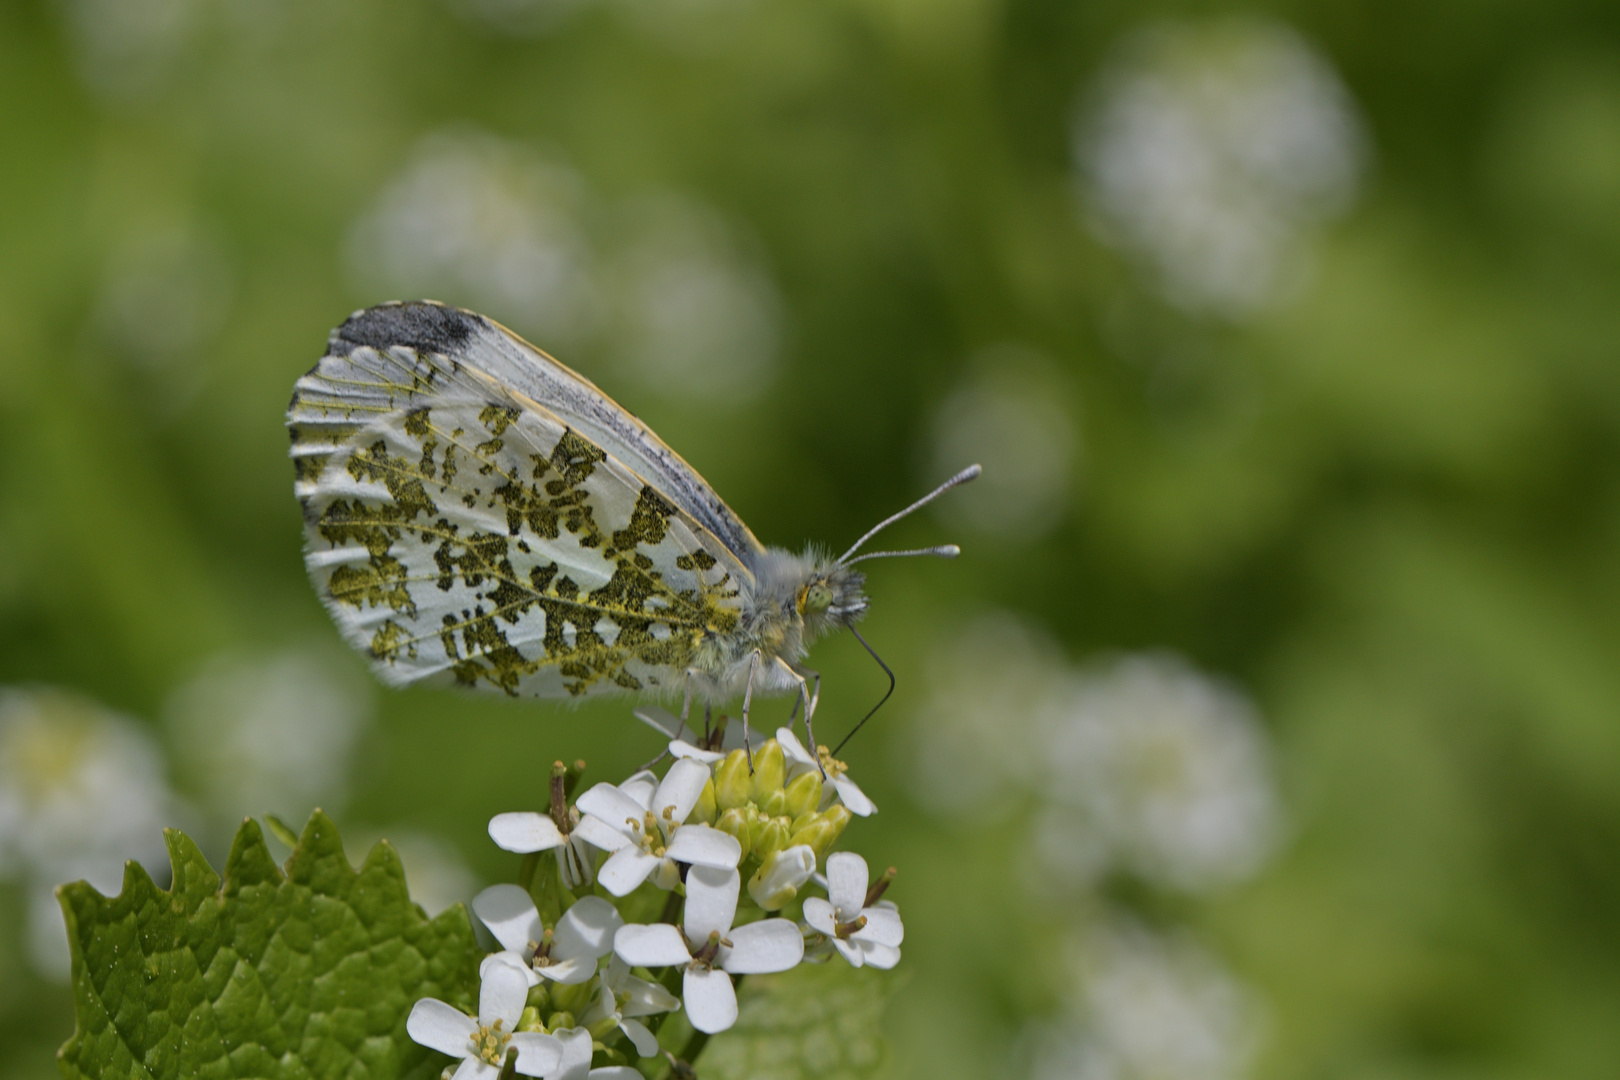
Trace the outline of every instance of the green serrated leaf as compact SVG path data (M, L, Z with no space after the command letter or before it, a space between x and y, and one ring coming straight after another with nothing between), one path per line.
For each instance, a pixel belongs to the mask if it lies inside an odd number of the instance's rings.
M804 965L780 975L749 976L739 990L739 1018L735 1027L710 1039L694 1065L701 1080L861 1080L876 1074L884 1060L883 1014L897 980L893 974L872 969L854 970L836 959L822 965Z
M121 893L109 899L82 881L58 889L70 941L77 1030L57 1054L65 1078L307 1078L432 1076L444 1059L414 1044L405 1033L406 1016L418 997L437 997L471 1010L480 955L465 908L459 904L431 920L409 898L399 855L384 841L376 844L357 873L346 861L335 824L317 810L282 870L275 865L258 824L250 819L241 826L228 856L223 883L190 839L174 829L165 833L174 874L171 889L161 891L138 863L127 864Z

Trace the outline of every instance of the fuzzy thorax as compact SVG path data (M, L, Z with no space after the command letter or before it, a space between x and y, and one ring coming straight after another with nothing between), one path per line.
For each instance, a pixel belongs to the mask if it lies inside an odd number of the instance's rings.
M754 693L772 694L798 689L798 681L774 660L778 658L796 667L817 638L858 621L867 611L863 574L812 548L799 555L772 547L753 563L754 583L741 594L741 617L734 632L712 638L701 647L692 668L702 677L693 679L693 690L713 700L726 700L740 693L747 681L754 650L758 649L762 657L754 681Z

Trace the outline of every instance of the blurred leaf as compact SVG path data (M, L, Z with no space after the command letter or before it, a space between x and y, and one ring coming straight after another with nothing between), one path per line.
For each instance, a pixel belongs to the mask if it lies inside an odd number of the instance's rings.
M406 1037L405 1018L415 1000L426 995L470 1005L479 953L467 915L460 904L431 920L409 899L400 858L386 842L377 843L358 873L348 865L334 822L317 810L281 872L272 860L257 822L243 823L228 857L223 885L190 838L176 830L166 831L175 884L162 892L139 864L128 863L120 896L107 899L83 881L62 887L58 894L68 924L78 1028L58 1056L64 1077L344 1076L390 1077L434 1073L430 1053Z
M803 965L785 974L749 977L739 991L740 1014L736 1026L709 1042L695 1064L703 1080L753 1080L767 1076L775 1080L808 1080L812 1078L851 1080L875 1075L886 1057L883 1030L885 1007L898 982L893 975L875 970L856 970L835 959L823 965Z

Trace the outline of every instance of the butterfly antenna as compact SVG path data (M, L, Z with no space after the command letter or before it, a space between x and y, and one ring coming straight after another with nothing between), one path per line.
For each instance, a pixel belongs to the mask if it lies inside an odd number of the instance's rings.
M865 560L888 557L923 556L934 556L946 558L955 558L961 553L958 545L950 544L927 548L903 550L871 552L863 554L842 563L842 565L851 565Z
M865 542L889 525L911 514L951 489L978 477L982 470L979 464L974 464L951 477L931 492L906 508L882 521L871 529L859 539L837 560L839 564L845 564ZM915 554L945 554L945 549L929 549ZM884 554L913 554L913 552L897 553Z
M888 689L880 700L835 747L831 755L836 758L842 748L886 702L895 690L896 681L894 673L852 624L849 629L887 675L889 682ZM977 471L977 465L972 468Z

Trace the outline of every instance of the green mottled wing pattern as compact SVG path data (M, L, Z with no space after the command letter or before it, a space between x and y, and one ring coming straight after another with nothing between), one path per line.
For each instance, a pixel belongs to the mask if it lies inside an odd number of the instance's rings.
M606 691L679 690L681 677L706 639L734 631L739 618L738 593L747 571L711 533L628 467L539 404L465 375L453 343L418 340L333 351L298 383L289 416L299 496L305 511L308 572L345 638L372 658L380 675L389 683L461 683L526 696L567 697Z

